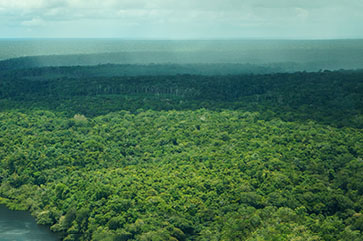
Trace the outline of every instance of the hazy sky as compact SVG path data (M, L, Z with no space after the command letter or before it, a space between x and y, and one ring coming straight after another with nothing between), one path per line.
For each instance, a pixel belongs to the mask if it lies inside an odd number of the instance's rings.
M307 39L350 38L363 38L363 0L97 0L0 0L0 38L25 37L60 37L87 38L91 37L104 38L112 38L141 39L145 38L158 39L197 39L254 38Z

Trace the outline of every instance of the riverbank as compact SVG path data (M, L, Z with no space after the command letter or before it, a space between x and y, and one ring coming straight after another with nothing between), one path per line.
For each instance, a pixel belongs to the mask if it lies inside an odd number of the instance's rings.
M49 227L42 225L38 225L35 220L35 218L31 216L29 212L25 211L17 211L11 210L3 204L0 204L0 240L6 241L9 240L32 241L30 240L45 241L56 241L61 239L57 234L50 231ZM0 202L4 202L4 199L1 199Z

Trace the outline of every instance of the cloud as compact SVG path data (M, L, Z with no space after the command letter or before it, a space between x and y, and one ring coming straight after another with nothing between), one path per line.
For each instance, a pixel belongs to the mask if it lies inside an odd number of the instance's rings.
M295 8L296 16L299 18L306 19L309 15L309 11L305 9L301 8Z
M93 33L104 33L108 29L112 37L116 32L121 37L129 31L126 26L138 26L138 30L133 30L132 33L138 36L152 32L160 34L161 38L172 35L197 36L233 37L250 36L283 37L300 36L303 31L309 38L309 28L325 37L328 33L332 36L336 33L350 31L350 36L359 33L363 36L363 30L359 22L363 21L361 11L363 4L362 0L231 0L104 0L0 0L0 29L11 29L15 26L24 27L38 26L38 31L43 31L41 35L46 35L50 28L59 29L60 33L68 36L67 29L73 29L73 33L82 34L85 24L103 29L94 29Z
M58 0L10 0L12 1L6 0L0 0L0 8L13 9L25 10L28 9L50 8L59 7L65 7L66 5L66 1Z
M21 25L30 27L39 26L45 25L45 21L42 19L38 17L35 17L35 18L21 22Z

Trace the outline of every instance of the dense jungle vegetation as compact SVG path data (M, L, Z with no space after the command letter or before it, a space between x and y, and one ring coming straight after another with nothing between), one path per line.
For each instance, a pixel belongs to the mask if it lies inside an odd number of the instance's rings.
M206 67L203 73L178 74L164 70L162 66L105 65L92 67L50 67L0 71L0 202L14 209L30 210L40 224L47 224L54 232L60 232L64 240L332 240L363 240L363 115L363 71L335 71L225 75L218 75ZM116 74L102 74L111 68ZM151 68L155 71L150 75L144 75ZM199 69L190 65L188 71ZM166 70L174 65L164 65Z

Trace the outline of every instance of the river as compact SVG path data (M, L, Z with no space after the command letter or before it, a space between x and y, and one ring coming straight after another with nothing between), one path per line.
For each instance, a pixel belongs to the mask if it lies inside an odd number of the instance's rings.
M48 227L39 225L37 225L35 219L28 212L22 211L12 211L8 209L3 205L0 205L0 241L52 241L59 240L56 234L51 232Z

